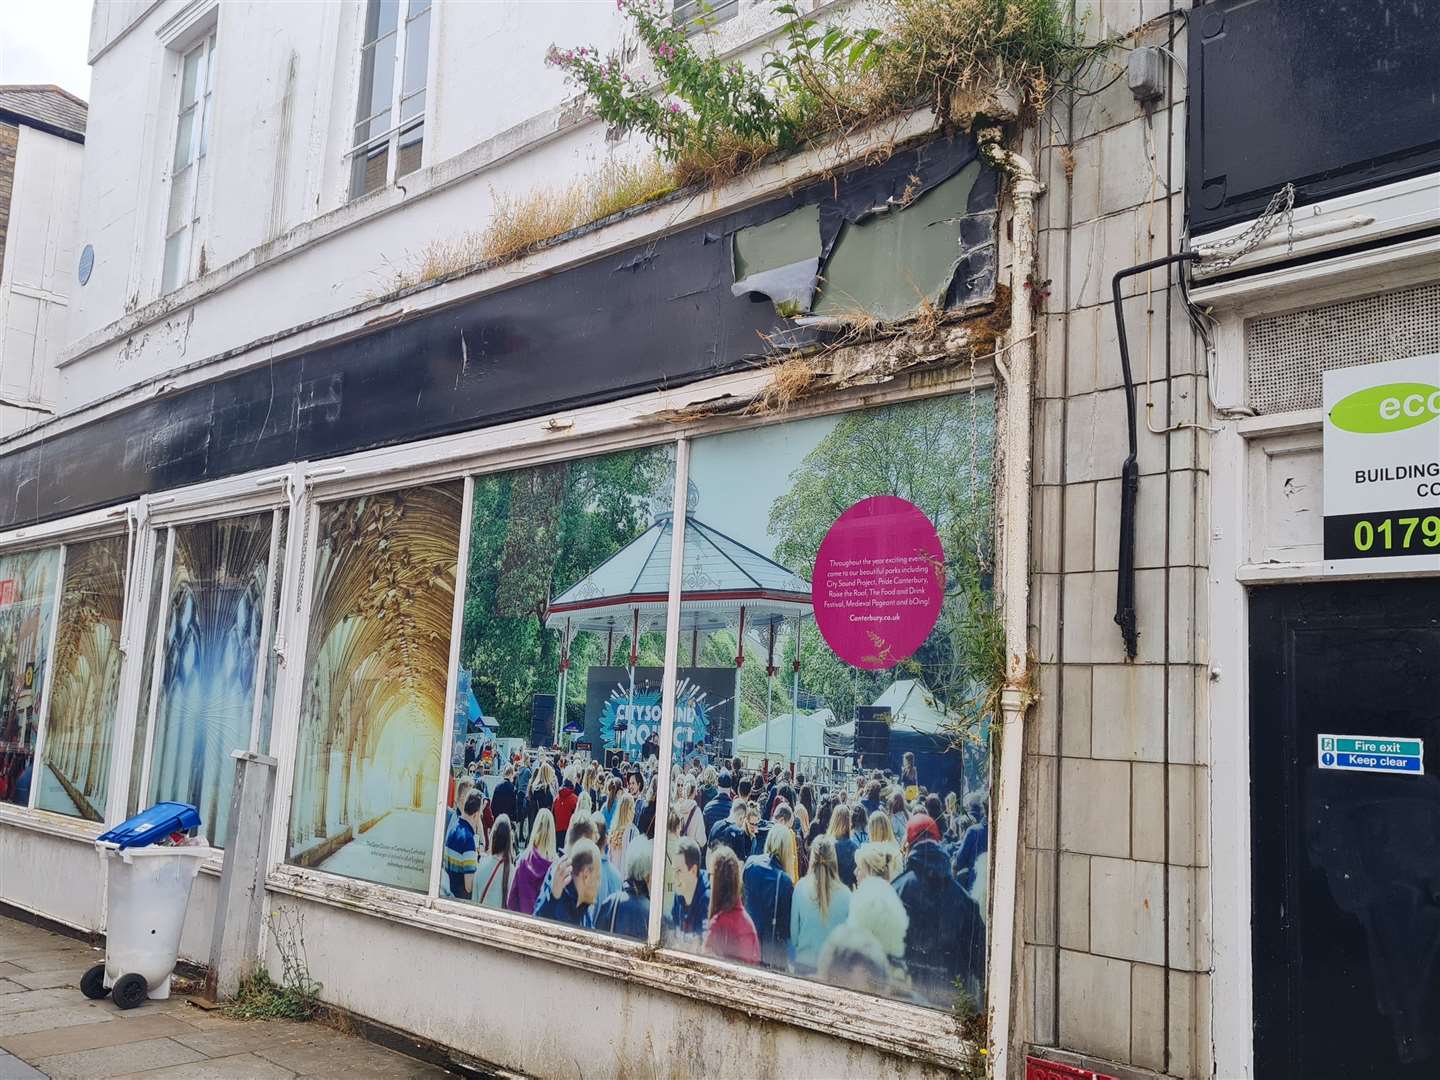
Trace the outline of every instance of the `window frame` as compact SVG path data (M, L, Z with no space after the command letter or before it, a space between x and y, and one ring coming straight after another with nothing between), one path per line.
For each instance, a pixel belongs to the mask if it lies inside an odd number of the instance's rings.
M164 174L164 201L159 294L163 296L180 289L198 276L202 243L197 243L202 211L201 189L209 184L209 143L212 136L214 81L217 46L217 27L212 24L195 39L174 50L178 62L172 74L177 83L173 112L175 124ZM172 229L171 215L175 181L191 169L189 196L184 224ZM187 106L184 100L184 72L188 57L200 53L195 82L195 100ZM185 234L183 263L178 267L178 278L172 282L167 274L170 264L168 256L171 240ZM176 156L181 143L180 133L187 109L189 115L188 154L186 164L177 171Z
M131 560L140 560L137 588L129 608L130 633L125 633L127 681L122 681L121 713L128 721L126 732L115 734L121 748L112 762L114 784L107 821L123 820L131 772L137 765L133 758L135 731L143 722L145 737L139 764L141 803L147 802L152 775L159 682L164 662L163 633L170 617L165 599L174 570L174 540L176 528L269 512L271 518L266 611L263 618L247 750L258 752L259 723L268 674L269 653L283 647L276 628L284 621L275 617L286 602L285 577L272 611L268 600L276 571L286 573L295 530L287 527L284 544L279 543L281 517L288 513L294 522L293 476L303 462L288 470L224 479L142 499L143 520L139 527L141 536ZM148 672L144 664L144 644L149 634L148 601L157 588L163 593L156 614L157 645ZM211 855L206 867L218 871L223 857L223 837L209 836ZM283 656L275 671L276 687L272 708L278 715L286 673ZM154 580L155 545L166 544L160 580ZM146 717L138 716L141 691L149 684ZM277 736L272 726L272 746Z
M409 175L423 166L426 154L424 131L427 125L430 94L429 76L435 32L437 0L396 0L396 26L370 41L365 40L370 5L386 0L367 0L362 6L354 94L356 105L353 119L347 125L347 149L344 155L346 170L346 202L352 201L394 185L400 177ZM384 110L361 116L361 89L365 84L365 68L368 50L371 64L370 77L372 88L375 76L375 46L393 35L394 53L390 98ZM405 69L412 23L422 17L426 18L425 74L419 89L405 94ZM369 191L360 190L361 164L366 155L383 147L387 160L384 182ZM400 174L398 162L404 138L417 130L421 132L421 159L413 169ZM357 139L356 129L388 114L392 122L384 131ZM407 101L419 97L424 106L416 116L402 118L402 110ZM411 13L415 6L422 6L420 11Z
M127 534L126 617L122 621L121 639L122 657L121 695L117 701L116 715L112 723L110 784L106 795L104 821L99 823L47 810L38 806L39 784L33 781L34 771L43 761L44 744L48 731L50 696L54 665L47 665L32 761L32 782L30 796L25 806L5 802L0 804L0 821L31 824L43 823L66 835L74 834L92 838L99 835L113 819L116 784L116 755L124 724L125 635L128 624L130 571L135 565L133 514L134 503L89 512L70 518L0 532L0 556L58 547L60 551L48 649L52 652L57 637L66 563L66 549L73 544L123 534ZM117 527L117 522L123 519L126 524Z

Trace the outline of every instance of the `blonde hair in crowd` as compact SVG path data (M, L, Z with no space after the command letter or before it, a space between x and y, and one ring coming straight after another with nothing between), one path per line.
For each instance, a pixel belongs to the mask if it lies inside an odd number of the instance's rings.
M835 839L849 839L851 835L851 809L846 803L840 803L832 810L828 828L828 834Z
M793 883L799 878L798 863L794 832L788 824L773 823L768 832L764 850L766 854L775 857Z
M607 789L606 810L613 810L618 802L622 785L618 777L612 776L608 782Z
M880 810L871 814L867 822L867 834L869 841L879 843L896 840L889 816Z
M626 843L629 829L634 822L635 812L635 802L633 796L626 792L620 796L615 816L611 826L608 842L613 852L623 851Z
M556 828L553 815L549 809L541 809L536 815L530 841L530 849L538 852L549 861L553 862L556 858Z
M832 893L839 879L838 859L834 839L827 835L822 834L815 839L811 846L811 853L809 875L813 880L817 904L822 920L828 920Z
M858 848L856 855L857 868L863 866L867 873L887 882L892 881L902 870L898 849L892 844L883 844L868 842Z

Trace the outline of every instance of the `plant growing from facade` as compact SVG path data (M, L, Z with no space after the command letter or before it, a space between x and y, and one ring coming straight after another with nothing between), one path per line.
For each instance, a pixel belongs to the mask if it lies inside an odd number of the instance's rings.
M816 22L787 1L773 10L786 19L776 46L765 54L757 71L706 50L702 37L672 23L668 6L659 0L616 0L656 72L653 80L629 71L618 56L603 57L593 46L549 50L546 62L561 69L600 118L617 129L642 135L679 174L680 181L725 178L772 152L786 152L822 135L841 133L920 105L929 105L943 121L968 120L987 103L1006 93L1031 115L1043 107L1058 86L1071 83L1111 43L1081 44L1076 23L1057 0L880 0L881 26L854 28Z

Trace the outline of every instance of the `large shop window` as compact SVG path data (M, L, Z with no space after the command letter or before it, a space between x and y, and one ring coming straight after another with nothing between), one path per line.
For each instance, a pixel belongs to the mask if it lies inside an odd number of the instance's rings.
M34 753L43 711L47 669L51 651L57 589L61 559L60 547L0 555L0 799L22 806L29 805L34 777Z
M290 816L288 858L293 864L412 890L428 890L440 783L447 679L450 657L464 485L458 481L323 503L319 508L309 635Z
M119 692L122 657L121 638L127 565L127 539L121 535L73 543L65 547L64 570L43 747L44 767L39 775L38 808L99 822L104 820L108 790L113 732Z
M166 528L158 534L165 561L154 581L162 605L152 625L153 641L147 644L149 689L142 693L142 722L150 749L143 759L149 803L171 799L195 805L201 814L203 832L214 846L224 846L234 775L233 750L257 748L265 695L261 683L270 666L262 660L273 634L271 573L281 560L278 550L284 512L278 510Z
M646 937L655 794L653 780L618 767L659 746L665 617L673 527L674 448L668 444L475 478L447 810L440 893L458 900L637 938Z
M994 402L989 394L974 393L718 435L693 443L680 620L682 634L664 915L664 944L886 996L951 1009L960 997L983 1004L987 913L989 756L983 698L967 664L989 581Z

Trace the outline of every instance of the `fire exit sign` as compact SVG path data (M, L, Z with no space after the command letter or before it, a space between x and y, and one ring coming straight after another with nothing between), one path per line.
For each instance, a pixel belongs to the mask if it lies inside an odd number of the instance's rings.
M1423 740L1403 737L1318 734L1317 739L1317 763L1321 769L1418 775L1424 775Z

